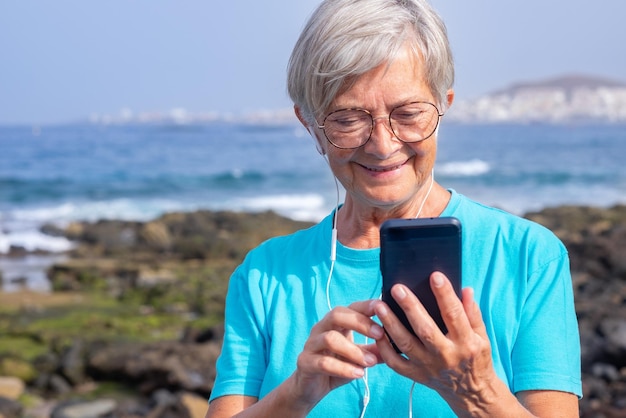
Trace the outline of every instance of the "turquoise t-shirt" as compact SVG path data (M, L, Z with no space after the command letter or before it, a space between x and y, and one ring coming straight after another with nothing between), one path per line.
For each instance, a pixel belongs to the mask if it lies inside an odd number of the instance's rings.
M567 252L561 242L544 227L500 210L481 205L451 190L451 200L442 215L458 217L463 226L463 287L474 288L492 346L492 357L497 374L513 392L528 390L558 390L582 396L580 369L580 345ZM211 399L226 395L244 395L262 398L292 374L310 330L328 311L326 289L328 275L332 220L330 215L317 225L287 236L270 239L251 251L232 275L226 300L224 345L217 363L217 376ZM379 298L382 283L379 267L379 249L355 250L338 243L336 261L329 290L331 306L346 306L355 301ZM407 416L412 382L381 363L367 370L370 399L365 416ZM358 379L331 392L311 412L310 417L360 416L365 389L364 380ZM454 413L435 391L417 383L413 393L413 416L418 417L454 417ZM354 335L357 343L366 343L362 335Z

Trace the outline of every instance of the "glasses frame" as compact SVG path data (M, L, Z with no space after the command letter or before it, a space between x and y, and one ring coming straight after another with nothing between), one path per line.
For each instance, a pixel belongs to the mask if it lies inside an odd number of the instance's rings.
M379 119L385 118L385 116L374 117L372 113L366 109L353 107L354 108L344 108L335 110L329 113L324 117L323 124L316 126L320 129L322 129L327 140L330 144L339 149L356 149L361 147L368 143L371 138L376 122ZM436 105L427 101L412 101L410 102L404 103L393 108L386 117L389 123L389 126L395 138L404 143L416 143L421 142L431 137L436 131L441 119L445 113L441 113ZM371 125L369 134L366 140L360 145L353 147L349 147L339 146L332 141L328 136L325 129L326 120L332 115L336 113L351 110L358 110L367 113L371 119ZM437 121L433 128L432 132L428 135L421 139L416 141L407 141L400 138L394 129L391 119L391 114L397 109L408 105L412 105L414 104L426 104L431 106L437 111Z

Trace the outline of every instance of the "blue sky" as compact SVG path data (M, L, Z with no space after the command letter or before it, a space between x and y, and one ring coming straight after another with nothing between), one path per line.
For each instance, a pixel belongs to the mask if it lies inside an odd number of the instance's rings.
M291 106L285 91L285 69L291 49L305 21L319 0L240 0L226 1L204 0L26 0L5 0L0 3L0 124L65 122L85 118L94 113L115 115L125 108L135 111L167 111L173 108L184 108L191 112L244 112L262 109L276 109ZM470 99L516 82L538 80L571 73L595 75L626 82L626 26L622 21L626 14L626 0L530 0L515 2L496 0L431 0L446 21L457 65L457 99Z

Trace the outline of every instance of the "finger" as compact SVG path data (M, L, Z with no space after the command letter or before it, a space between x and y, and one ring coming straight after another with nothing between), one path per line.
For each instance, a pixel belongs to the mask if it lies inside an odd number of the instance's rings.
M419 341L412 341L410 339L417 340L396 317L386 303L379 301L375 308L377 315L384 325L387 332L397 346L402 346L401 351L415 351L410 344L419 344ZM406 358L397 353L387 336L376 341L379 357L392 369L397 370L404 366L406 362ZM405 337L408 342L403 342ZM403 333L409 334L404 337Z
M369 367L377 364L378 360L376 356L363 347L355 344L353 341L351 332L346 333L335 330L331 330L309 339L305 345L305 350L313 354L321 354L327 356L331 356L339 358L345 362L364 367Z
M377 364L384 362L384 361L381 355L378 345L378 341L389 341L385 338L381 338L381 339L369 344L361 346L363 350L364 350L375 356L377 360Z
M462 290L462 303L470 324L474 331L482 335L486 335L486 327L484 323L480 309L478 305L474 299L474 289L469 287Z
M336 357L329 355L315 354L315 355L303 353L298 357L297 367L305 373L315 375L322 374L334 377L349 379L362 378L365 373L365 368L361 366L350 363Z
M421 343L429 349L435 348L445 337L436 323L417 296L407 287L402 285L396 285L392 290L392 295L398 304L404 311L412 329L419 339Z
M370 317L374 315L374 302L379 299L374 299L372 300L358 301L351 304L348 307L366 316Z
M398 348L405 354L423 350L422 342L408 330L386 303L380 301L376 304L375 311L384 327L386 333ZM397 301L399 306L404 309L406 314L416 333L420 337L419 331L416 327L419 320L412 322L412 316L416 315L415 311L422 309L421 317L426 320L430 320L435 328L437 327L416 298L408 289L402 285L397 285L392 288L392 295Z
M384 329L370 318L375 315L375 309L374 307L378 299L361 301L352 304L348 307L358 312L367 317L366 327L353 330L369 338L376 340L384 336Z
M472 330L463 304L455 292L449 279L442 272L434 272L430 278L431 288L436 299L442 317L450 335L453 339L457 337L462 338L466 336Z
M332 330L343 330L354 331L367 337L373 339L379 339L384 335L384 331L381 326L372 320L371 316L375 315L373 305L374 301L362 301L351 304L349 307L338 307L331 310L319 323L314 326L314 331L320 333Z

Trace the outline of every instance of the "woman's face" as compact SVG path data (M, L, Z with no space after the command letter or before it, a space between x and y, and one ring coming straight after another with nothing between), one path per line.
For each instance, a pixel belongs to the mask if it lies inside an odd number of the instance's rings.
M394 107L410 102L419 101L436 102L425 81L422 63L406 47L390 65L384 64L360 76L350 88L336 97L326 113L345 108L360 108L368 110L377 119L370 140L364 145L355 149L339 149L327 142L321 129L317 129L317 136L328 157L331 168L348 193L347 198L353 198L355 204L384 209L391 209L398 207L415 199L420 188L428 181L436 159L437 132L426 140L415 143L405 143L396 138L389 127L388 115Z

